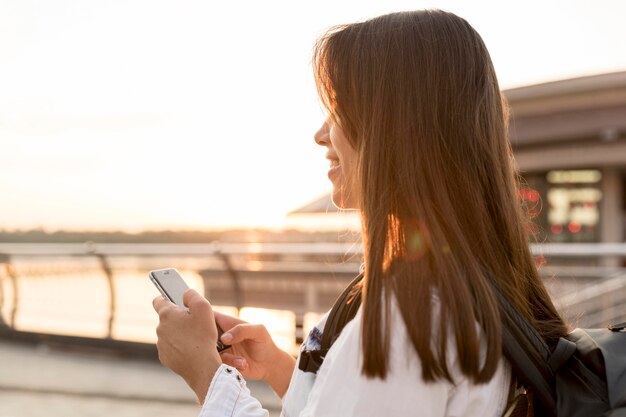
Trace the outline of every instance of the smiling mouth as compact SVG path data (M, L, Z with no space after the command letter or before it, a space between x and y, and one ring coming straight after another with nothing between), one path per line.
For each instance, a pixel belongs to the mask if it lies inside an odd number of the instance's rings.
M330 159L330 167L328 172L328 176L331 181L332 181L336 178L339 173L341 169L341 164L339 160L334 159Z

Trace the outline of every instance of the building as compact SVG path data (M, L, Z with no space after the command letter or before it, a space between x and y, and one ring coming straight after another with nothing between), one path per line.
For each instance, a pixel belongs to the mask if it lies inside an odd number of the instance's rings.
M518 167L527 184L522 190L522 197L531 205L536 203L537 223L548 242L623 242L626 238L626 71L558 81L513 89L504 92L511 108L510 137Z

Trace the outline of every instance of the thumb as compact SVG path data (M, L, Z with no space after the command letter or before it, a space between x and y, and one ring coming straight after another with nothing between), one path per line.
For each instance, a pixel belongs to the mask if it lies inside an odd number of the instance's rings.
M201 316L208 315L213 318L212 310L210 304L206 298L201 295L196 291L192 289L188 289L183 295L183 300L184 304L189 310L192 315Z
M264 341L267 337L268 333L264 325L244 324L237 325L226 332L221 337L221 341L228 344L234 344L249 340L260 342Z

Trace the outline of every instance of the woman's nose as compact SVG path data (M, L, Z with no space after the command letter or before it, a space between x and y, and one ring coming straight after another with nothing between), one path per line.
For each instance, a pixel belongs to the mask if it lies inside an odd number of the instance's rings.
M321 146L328 146L329 144L329 125L327 120L326 120L315 134L314 139L317 144Z

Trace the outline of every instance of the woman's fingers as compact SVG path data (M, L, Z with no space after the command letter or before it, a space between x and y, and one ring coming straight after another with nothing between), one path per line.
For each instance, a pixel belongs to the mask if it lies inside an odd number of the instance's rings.
M240 324L246 324L246 322L240 319L220 312L214 311L215 319L222 329L226 331Z
M158 313L165 307L169 304L172 304L162 296L158 296L154 298L152 303L154 310Z
M245 358L241 356L236 355L229 353L221 353L221 358L223 362L228 365L232 366L236 368L240 371L244 371L248 368L248 364Z
M240 343L246 340L252 340L261 342L267 340L267 331L263 325L246 324L240 324L230 329L221 336L221 341L227 344L231 344Z
M163 326L164 321L169 321L178 313L182 312L178 306L166 299L162 297L156 297L153 301L153 308L157 313L159 317L160 322L157 328L157 332L158 334L159 328Z
M210 304L207 299L194 290L189 288L183 295L183 302L185 306L189 309L190 313L197 315L208 316L212 316L212 310Z

